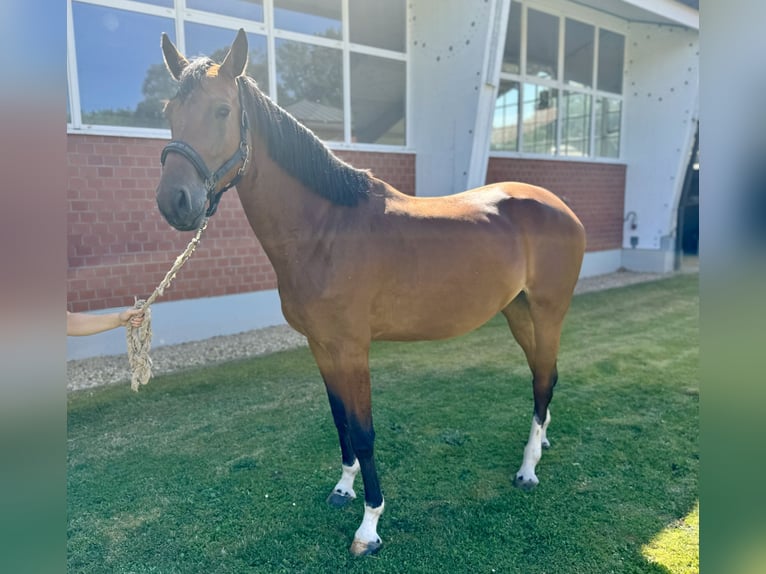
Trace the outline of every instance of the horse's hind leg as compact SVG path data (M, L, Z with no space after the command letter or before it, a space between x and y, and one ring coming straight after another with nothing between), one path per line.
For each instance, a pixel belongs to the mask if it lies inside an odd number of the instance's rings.
M535 487L539 481L534 471L541 457L543 447L550 446L546 434L550 419L549 406L558 377L556 364L561 328L568 304L564 305L550 302L531 300L527 294L522 293L503 310L513 335L524 351L533 376L534 409L529 438L525 447L522 464L514 479L514 484L526 488Z

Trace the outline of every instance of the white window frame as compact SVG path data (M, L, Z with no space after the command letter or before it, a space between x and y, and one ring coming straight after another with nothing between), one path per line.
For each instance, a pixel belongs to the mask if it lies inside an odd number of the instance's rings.
M185 21L231 29L233 36L237 29L244 28L246 32L266 36L269 83L269 96L277 102L276 55L274 51L276 39L292 40L319 46L335 48L342 50L344 113L344 142L330 141L324 143L333 149L362 151L403 152L410 153L414 150L409 144L411 139L410 70L408 49L410 28L406 25L409 15L409 6L405 2L405 19L406 33L404 51L400 52L349 42L349 0L341 0L342 10L342 41L285 30L277 29L274 24L274 0L263 0L264 23L186 8L186 0L175 0L174 7L170 8L129 0L67 0L67 67L68 91L71 121L67 122L67 133L161 139L170 139L170 129L82 124L72 5L73 1L145 14L172 18L175 24L176 46L185 54ZM405 62L405 145L351 143L351 115L350 56L352 52Z
M626 91L624 83L621 94L597 90L599 35L599 30L604 29L621 35L624 39L624 49L623 72L627 69L629 59L628 26L624 20L563 0L510 0L521 5L520 74L501 71L499 80L516 82L520 85L518 139L518 151L498 150L489 149L489 157L539 159L574 162L624 164L625 119ZM524 84L535 84L557 89L559 94L556 133L556 150L561 149L562 115L561 103L564 92L577 92L591 96L589 155L583 156L535 153L523 151L523 126L521 119ZM555 16L559 18L558 66L557 77L553 79L530 77L526 75L527 45L527 12L529 8ZM564 80L566 18L594 26L594 55L592 88L582 88L566 84ZM619 100L621 104L620 136L619 157L595 156L595 118L596 100L602 97Z

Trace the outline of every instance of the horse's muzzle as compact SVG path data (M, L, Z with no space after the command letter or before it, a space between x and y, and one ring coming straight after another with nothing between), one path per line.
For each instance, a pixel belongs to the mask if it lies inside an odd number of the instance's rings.
M161 183L157 190L157 205L162 215L171 226L181 231L189 231L198 229L204 219L206 204L206 195L200 191L196 193L188 186L183 185L165 186Z

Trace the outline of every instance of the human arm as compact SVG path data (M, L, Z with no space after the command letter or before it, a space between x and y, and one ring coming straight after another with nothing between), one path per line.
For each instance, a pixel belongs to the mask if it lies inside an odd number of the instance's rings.
M139 327L143 321L143 310L130 308L118 313L99 314L81 313L74 313L67 311L67 336L82 336L94 334L113 329L122 326L126 326L130 323L134 327Z

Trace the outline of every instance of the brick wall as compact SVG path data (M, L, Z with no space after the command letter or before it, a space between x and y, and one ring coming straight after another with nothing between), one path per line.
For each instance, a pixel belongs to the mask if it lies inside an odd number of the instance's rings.
M175 231L167 224L156 207L154 192L160 177L159 157L166 140L69 134L67 138L68 180L67 187L68 209L68 261L67 284L68 310L86 311L133 305L133 296L148 297L194 234ZM272 268L247 222L236 192L226 193L197 250L162 297L166 301L248 292L276 288L276 279ZM356 167L372 169L373 173L406 193L413 194L415 182L415 157L411 154L344 151L337 154Z
M175 231L167 224L156 207L154 191L160 176L159 155L166 140L69 134L67 138L68 178L68 271L67 276L68 308L74 312L133 305L133 296L148 297L194 234ZM580 217L588 233L588 251L618 249L622 246L623 209L626 165L500 158L490 158L486 183L508 180L522 181L546 187L564 199ZM247 222L235 191L225 195L197 251L161 299L167 301L272 289L276 287L276 279L272 268ZM415 194L415 154L338 151L340 157L359 168L371 169L375 175L408 194Z
M537 160L509 158L490 158L487 173L486 183L492 183L502 181L520 181L545 187L563 199L579 217L585 227L587 236L587 251L602 251L622 248L626 166L622 164Z

